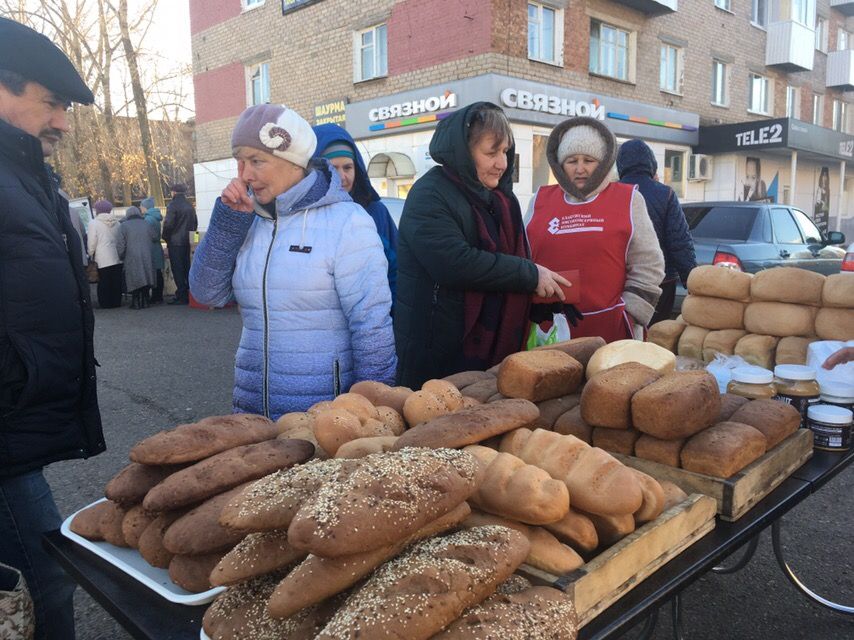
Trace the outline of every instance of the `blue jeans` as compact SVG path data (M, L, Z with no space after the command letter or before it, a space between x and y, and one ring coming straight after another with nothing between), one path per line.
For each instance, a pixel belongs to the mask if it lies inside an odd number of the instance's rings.
M61 519L50 488L40 469L17 476L0 479L0 561L22 571L35 605L36 623L36 640L75 640L73 594L76 585L60 566L42 547L41 534L61 527Z

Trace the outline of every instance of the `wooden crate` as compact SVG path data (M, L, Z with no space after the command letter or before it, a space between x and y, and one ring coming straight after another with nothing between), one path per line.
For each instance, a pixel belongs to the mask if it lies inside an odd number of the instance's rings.
M715 522L715 502L708 496L693 493L683 502L668 509L655 520L644 525L607 549L576 570L564 576L556 576L523 564L519 572L539 584L548 584L564 591L572 596L581 627L587 623L663 565L713 529Z
M642 471L658 479L671 481L688 493L694 492L713 497L717 503L717 512L724 521L735 521L767 495L813 455L813 433L807 429L800 429L760 458L729 478L723 479L678 468L631 456L612 454L625 464Z

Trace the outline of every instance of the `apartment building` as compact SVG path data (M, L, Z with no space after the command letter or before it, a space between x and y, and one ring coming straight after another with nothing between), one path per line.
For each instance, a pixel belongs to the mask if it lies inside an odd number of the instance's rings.
M337 122L349 130L365 155L373 183L382 195L404 198L413 182L433 165L427 149L436 123L457 108L481 99L502 105L512 122L518 157L515 189L524 208L539 186L553 182L545 157L545 143L552 126L571 115L588 115L603 120L621 141L636 137L648 142L657 156L660 177L685 200L762 199L792 203L831 228L854 226L854 166L854 106L848 107L854 85L854 1L819 0L190 0L196 104L196 189L202 226L217 194L236 171L228 140L237 115L249 104L282 101L313 123Z

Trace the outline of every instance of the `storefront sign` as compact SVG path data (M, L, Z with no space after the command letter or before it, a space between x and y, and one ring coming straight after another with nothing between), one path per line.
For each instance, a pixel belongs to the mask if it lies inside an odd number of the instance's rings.
M598 99L588 102L560 97L543 93L534 93L514 88L506 88L501 92L500 97L501 104L508 107L541 112L568 117L582 116L605 120L605 109Z
M346 122L346 104L343 99L329 102L314 106L314 125L333 123L344 127Z
M282 13L283 15L319 1L320 0L282 0Z
M379 122L395 118L406 117L449 109L457 107L457 94L447 89L442 95L408 101L374 108L369 111L368 117L373 122Z

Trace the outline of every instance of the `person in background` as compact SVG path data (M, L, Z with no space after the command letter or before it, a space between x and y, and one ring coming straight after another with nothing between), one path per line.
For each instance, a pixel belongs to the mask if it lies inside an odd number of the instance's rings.
M348 192L352 199L366 210L374 221L381 240L388 265L388 281L392 296L392 308L393 310L396 290L398 231L388 211L370 182L364 161L349 133L340 126L333 124L325 124L313 127L317 140L317 149L314 156L328 160L338 173L342 187Z
M0 18L0 218L4 224L0 239L0 339L0 489L0 562L22 571L35 604L35 640L75 640L73 598L75 583L42 546L42 534L60 528L62 519L42 469L57 461L94 456L106 450L98 404L94 347L94 320L81 252L70 218L68 201L59 194L47 163L70 126L66 112L72 103L91 104L95 99L68 58L47 38L12 20ZM67 467L63 473L73 477L73 468Z
M131 309L141 309L148 306L149 289L157 282L151 252L151 243L159 237L155 228L145 221L139 208L132 206L127 209L125 220L121 223L117 240L117 249L119 256L123 261L123 270L127 292L131 293L132 298Z
M147 197L141 201L140 208L143 214L145 221L155 229L156 235L151 244L152 263L155 270L155 284L151 289L151 294L148 301L152 304L159 304L163 302L163 289L164 285L163 274L165 263L161 241L161 231L162 215L159 209L155 205L154 197Z
M673 310L677 280L686 288L689 273L697 265L694 246L685 216L676 193L668 186L656 180L658 165L652 150L643 140L633 139L622 144L617 155L616 163L621 183L636 185L644 200L665 260L665 278L659 285L662 292L650 324L670 318Z
M534 260L556 271L579 270L580 303L576 305L584 317L572 331L572 337L600 336L608 342L633 338L643 340L645 328L651 320L661 291L659 285L664 278L664 259L643 197L635 186L612 181L610 175L616 158L616 140L605 124L590 117L575 117L558 124L550 134L546 149L547 159L558 184L540 187L531 204L532 213L527 230Z
M189 276L193 297L205 305L222 306L236 298L244 324L235 362L234 411L260 414L276 419L285 413L303 411L319 401L332 399L360 380L392 383L396 363L390 313L391 297L387 282L388 268L374 222L363 208L353 202L341 186L337 172L324 160L312 160L317 140L309 124L285 105L267 104L250 107L240 116L230 139L239 172L217 199L207 233L199 245Z
M116 308L121 306L122 298L122 265L117 249L120 221L112 212L113 206L111 202L102 199L97 201L93 207L96 213L96 217L89 226L87 242L90 258L98 265L98 278L97 291L99 308Z
M515 149L512 130L504 112L491 102L476 102L440 121L430 143L430 155L438 164L415 182L406 200L401 220L394 333L399 363L397 374L398 384L418 389L427 379L440 378L465 370L487 369L523 347L529 323L528 318L531 293L565 298L560 286L569 284L566 280L530 259L519 204L512 190Z
M162 237L166 241L172 273L176 284L176 292L174 298L169 304L189 304L189 289L188 276L190 268L190 233L197 230L197 218L195 210L186 197L187 187L183 184L175 184L171 187L172 199L167 208L166 218L163 224Z

